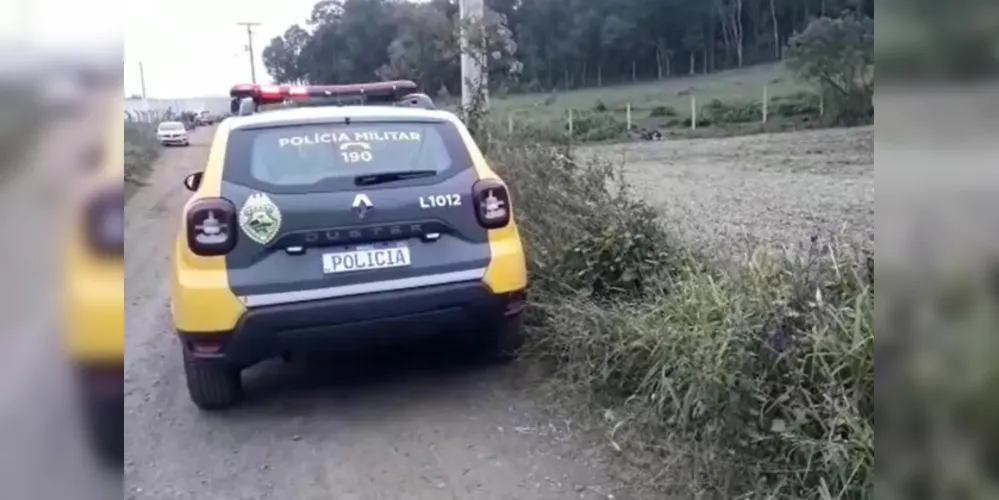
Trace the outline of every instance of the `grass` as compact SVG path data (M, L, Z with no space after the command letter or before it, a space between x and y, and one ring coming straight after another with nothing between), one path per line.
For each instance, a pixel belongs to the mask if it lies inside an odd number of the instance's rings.
M623 118L626 104L631 103L634 116L638 118L648 115L655 106L671 106L684 117L689 117L690 95L695 95L703 105L715 98L723 101L762 100L763 86L768 86L771 96L789 95L801 90L808 90L809 86L798 81L780 65L766 64L735 70L726 71L705 75L683 76L666 79L660 82L647 82L598 88L590 88L556 93L556 100L547 106L545 102L552 94L545 93L513 95L491 99L492 112L501 116L510 114L520 118L530 118L543 112L551 117L565 117L569 109L579 110L592 109L599 100Z
M802 253L787 255L760 251L738 265L720 265L717 257L700 251L667 228L659 212L635 192L619 167L556 146L500 140L490 142L489 160L508 182L518 203L517 217L528 249L533 299L529 312L533 343L528 347L552 372L557 394L579 396L604 420L612 445L642 470L642 481L659 498L870 498L873 494L873 256L842 242L814 239Z

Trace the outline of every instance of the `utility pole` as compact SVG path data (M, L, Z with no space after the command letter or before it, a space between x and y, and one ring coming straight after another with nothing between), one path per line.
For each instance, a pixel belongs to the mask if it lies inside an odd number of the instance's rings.
M139 64L140 87L144 110L149 111L149 105L147 97L146 84L144 70L144 64L140 60Z
M236 25L245 26L248 40L247 47L249 53L251 77L251 83L257 84L255 66L255 55L253 45L253 33L252 28L261 24L257 22L238 22Z
M469 41L470 33L464 32L460 41L461 52L462 106L466 111L472 103L474 92L481 92L481 99L487 100L487 83L482 66L486 55L481 53L481 47L471 47ZM484 17L484 0L459 0L459 16L464 29L484 30L481 24ZM480 104L485 105L487 101ZM480 36L485 34L480 32Z

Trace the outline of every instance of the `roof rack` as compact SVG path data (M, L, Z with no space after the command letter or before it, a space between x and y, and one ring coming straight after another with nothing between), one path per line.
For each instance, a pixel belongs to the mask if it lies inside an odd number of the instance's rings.
M270 104L291 103L307 106L380 105L388 105L420 108L425 109L436 109L434 102L428 95L418 92L417 84L408 80L364 83L342 85L316 85L302 86L239 84L232 87L230 92L232 113L244 116L258 112L261 105Z

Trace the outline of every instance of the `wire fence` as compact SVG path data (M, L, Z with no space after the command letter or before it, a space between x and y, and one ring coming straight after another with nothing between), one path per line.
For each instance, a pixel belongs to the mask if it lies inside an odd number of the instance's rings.
M124 110L124 118L125 122L143 123L153 124L162 121L167 120L173 117L173 113L164 111L154 110Z
M576 137L593 127L595 115L613 121L613 126L619 126L628 132L648 128L655 129L664 128L696 130L716 125L753 124L765 125L778 119L821 120L826 112L824 100L821 94L805 91L789 94L785 92L773 96L769 86L762 86L757 98L744 94L737 98L724 100L716 96L702 96L692 93L684 97L671 99L667 105L659 105L647 101L639 104L629 101L611 106L581 108L571 107L557 111L554 115L539 108L532 112L504 113L498 117L510 136L529 131L540 122L555 123L569 137Z

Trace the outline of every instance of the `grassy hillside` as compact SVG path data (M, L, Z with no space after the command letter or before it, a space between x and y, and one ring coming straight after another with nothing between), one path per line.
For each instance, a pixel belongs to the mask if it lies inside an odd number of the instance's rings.
M670 106L689 117L690 95L695 95L702 104L714 99L726 101L751 100L761 101L764 86L769 86L770 96L788 95L798 91L811 89L805 84L797 81L781 65L767 64L742 69L703 75L670 78L662 81L603 87L596 87L557 93L555 101L547 106L545 102L553 94L547 93L511 95L506 97L494 96L491 104L495 113L526 117L534 117L542 110L548 115L563 115L570 109L581 110L593 108L601 100L609 109L623 111L627 103L631 102L635 115L647 114L654 106Z
M490 99L491 119L497 121L500 129L512 127L515 134L531 137L567 136L569 111L573 114L575 141L594 142L628 138L627 109L630 103L633 128L657 129L670 136L713 136L807 128L813 128L821 124L821 107L818 95L811 86L794 78L782 64L766 64L746 68L704 75L674 77L660 81L545 93L502 95L493 94ZM697 115L697 130L691 130L692 97L696 99ZM763 125L763 110L764 88L766 88L769 104L767 124ZM457 102L449 101L444 106L457 110Z

